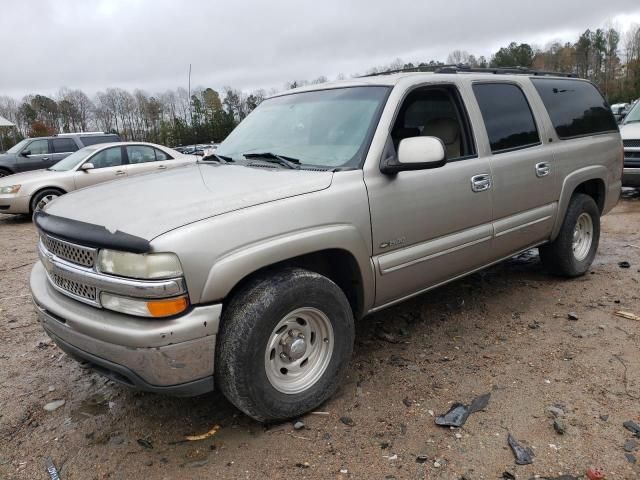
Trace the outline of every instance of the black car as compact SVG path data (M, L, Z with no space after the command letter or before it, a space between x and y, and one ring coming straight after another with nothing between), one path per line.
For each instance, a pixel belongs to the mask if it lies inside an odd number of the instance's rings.
M100 132L93 132L89 133L82 133L62 134L48 137L26 138L11 148L7 152L0 155L0 177L20 172L49 168L72 153L84 147L95 144L121 141L120 137L116 134Z

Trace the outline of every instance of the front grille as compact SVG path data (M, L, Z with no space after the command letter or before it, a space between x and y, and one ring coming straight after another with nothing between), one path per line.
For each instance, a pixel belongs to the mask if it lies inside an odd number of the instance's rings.
M90 268L94 266L96 257L96 250L94 249L73 244L43 234L41 237L43 244L48 251L58 257L75 264Z
M97 288L67 279L55 273L51 273L50 276L55 285L77 297L87 300L95 302L97 301Z
M624 147L633 148L640 148L640 139L632 139L630 140L623 140L623 145Z

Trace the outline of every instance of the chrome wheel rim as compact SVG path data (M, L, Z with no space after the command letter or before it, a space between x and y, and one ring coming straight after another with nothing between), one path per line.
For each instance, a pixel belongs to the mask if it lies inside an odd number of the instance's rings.
M40 210L53 200L59 197L58 196L58 195L53 194L49 194L40 199L40 200L37 204L35 209L36 211Z
M583 260L588 256L593 240L593 222L590 215L586 213L582 213L577 219L573 234L573 246L572 244L574 258L579 261Z
M297 394L305 391L315 384L325 372L330 362L334 346L334 335L331 323L327 315L317 309L309 307L305 307L293 311L280 320L273 330L268 340L265 352L265 366L267 378L273 387L281 393L290 394Z

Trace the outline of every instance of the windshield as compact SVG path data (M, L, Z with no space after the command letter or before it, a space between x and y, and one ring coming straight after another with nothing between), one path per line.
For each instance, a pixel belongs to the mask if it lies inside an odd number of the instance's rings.
M625 118L623 124L625 124L633 122L640 122L640 101L638 101Z
M299 160L302 165L311 165L331 168L360 166L366 149L371 130L380 113L388 92L388 87L372 86L334 89L291 94L266 100L243 121L216 150L217 155L243 161L243 154L266 152Z
M9 149L8 148L7 153L17 153L27 144L30 139L24 139Z
M81 162L98 149L103 147L101 146L93 146L89 147L85 147L77 151L66 157L51 167L49 170L58 171L67 171L71 170L77 166Z

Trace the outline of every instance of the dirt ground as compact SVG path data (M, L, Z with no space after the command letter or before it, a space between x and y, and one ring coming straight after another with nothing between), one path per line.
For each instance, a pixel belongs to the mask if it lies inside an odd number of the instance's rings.
M265 427L242 415L218 393L185 400L131 391L80 367L54 346L39 326L30 303L28 280L31 264L36 260L34 228L27 218L0 217L0 479L46 479L45 458L51 458L59 470L61 479L286 478L371 479L501 479L506 470L519 479L554 477L564 474L581 478L589 467L600 467L610 479L640 479L640 463L632 464L635 456L632 434L622 427L626 419L640 423L640 321L614 316L616 309L640 314L640 194L629 190L614 211L604 218L600 249L590 274L568 282L544 274L534 251L359 321L355 351L348 379L338 393L315 413L303 417L304 428L296 431L291 423ZM489 392L492 396L485 410L472 414L461 429L435 426L433 416L446 412L453 402L470 403L475 396ZM508 432L535 453L533 465L516 466L507 442ZM184 442L185 435L204 433L218 423L222 429L207 440ZM549 407L556 406L565 434L556 433ZM43 410L45 403L65 399L64 405L51 412ZM621 261L630 262L630 268L620 268Z

